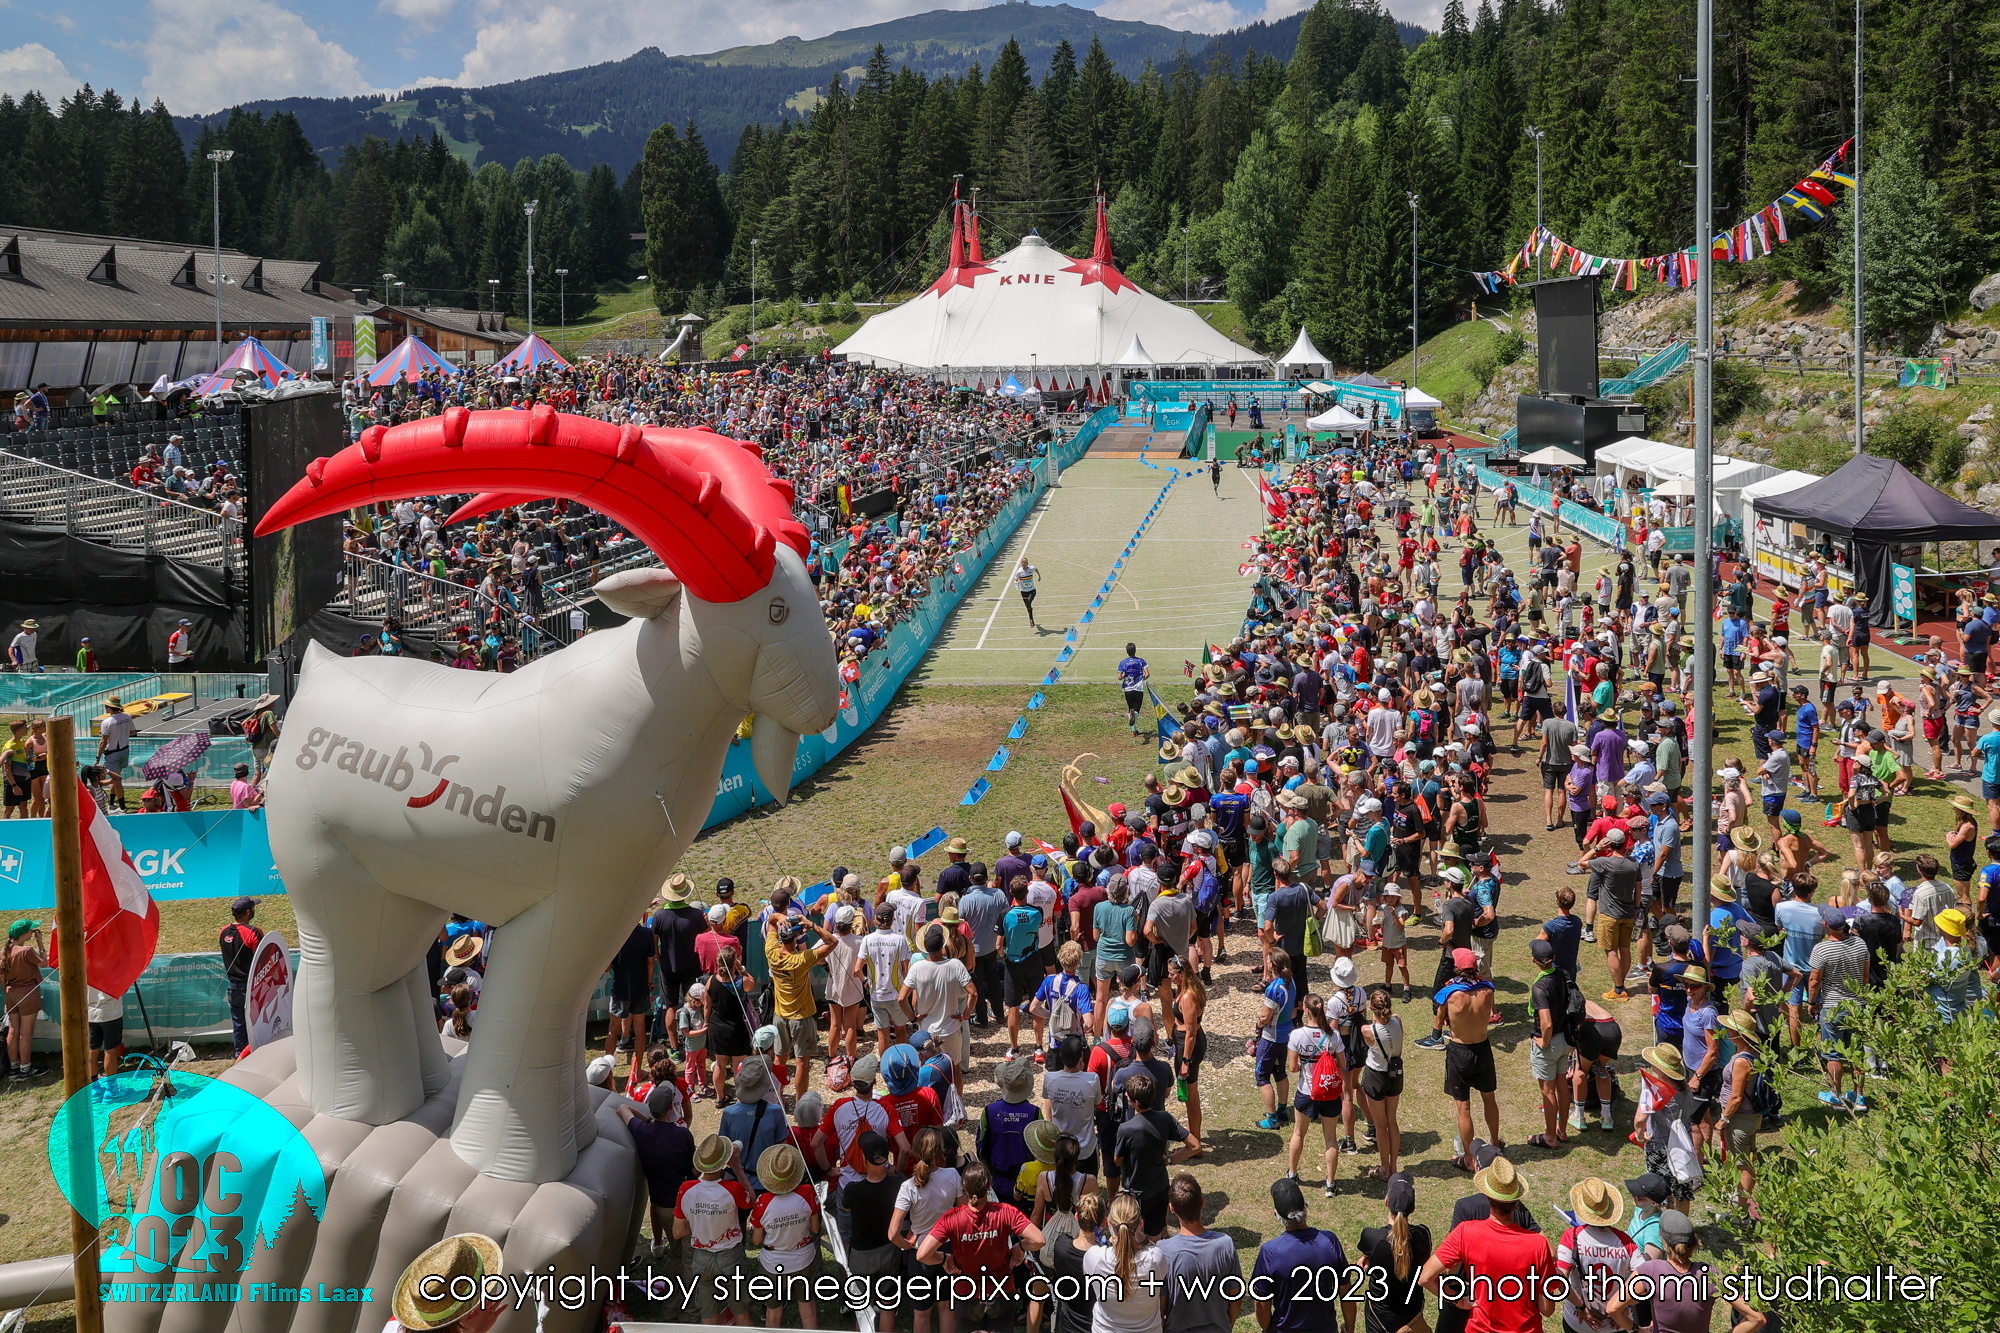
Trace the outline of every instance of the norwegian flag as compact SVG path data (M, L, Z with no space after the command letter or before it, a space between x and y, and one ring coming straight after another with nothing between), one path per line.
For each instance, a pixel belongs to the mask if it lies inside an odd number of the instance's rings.
M77 796L80 811L83 915L85 938L86 977L89 986L107 995L124 996L141 975L155 953L159 929L159 909L109 821L79 781ZM59 967L59 940L52 939L51 962Z

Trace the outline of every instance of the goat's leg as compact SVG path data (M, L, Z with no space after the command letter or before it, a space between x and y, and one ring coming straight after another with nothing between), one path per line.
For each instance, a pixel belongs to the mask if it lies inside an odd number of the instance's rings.
M283 868L299 924L300 972L294 1010L302 1093L316 1110L331 1116L382 1125L408 1115L444 1084L431 1067L444 1068L434 1018L427 1004L420 1014L413 1011L412 989L428 990L423 959L447 915L437 908L388 891L324 829L304 845L311 864L301 866L295 853Z
M622 904L560 891L515 917L496 935L470 1050L464 1066L451 1141L459 1156L482 1172L506 1180L543 1183L567 1178L581 1149L595 1139L595 1123L583 1080L583 1041L587 1002L609 961L607 940L621 941L636 910L625 912Z
M417 1037L416 1041L422 1090L426 1099L443 1090L449 1079L450 1067L441 1042L437 1038L437 1000L430 983L427 967L421 961L404 979L410 1010L410 1020Z

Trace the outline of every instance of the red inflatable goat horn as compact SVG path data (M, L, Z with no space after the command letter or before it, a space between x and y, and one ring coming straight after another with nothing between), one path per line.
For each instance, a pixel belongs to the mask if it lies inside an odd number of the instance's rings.
M658 428L642 431L538 407L529 412L450 408L443 415L394 427L308 465L306 476L273 505L256 527L258 537L369 503L493 487L460 512L481 512L531 498L562 496L606 514L647 544L697 598L722 603L737 601L768 586L778 539L804 555L811 547L806 529L792 516L790 484L773 478L753 451L713 433Z

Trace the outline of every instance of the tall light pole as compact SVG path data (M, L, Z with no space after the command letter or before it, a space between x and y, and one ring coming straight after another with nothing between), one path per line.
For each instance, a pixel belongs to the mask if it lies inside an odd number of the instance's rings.
M527 253L526 272L527 294L527 333L531 338L534 334L534 275L533 222L539 200L529 200L524 203L524 211L527 221Z
M497 312L497 289L500 280L496 278L488 278L486 281L489 288L489 312Z
M1183 223L1184 241L1184 302L1191 303L1191 230L1189 224Z
M1419 195L1414 192L1408 192L1407 199L1411 211L1412 229L1411 326L1411 365L1409 384L1411 389L1416 389L1419 340Z
M1863 230L1861 185L1864 115L1863 104L1864 82L1864 33L1862 0L1854 0L1854 47L1853 76L1855 108L1851 173L1856 185L1848 192L1852 216L1852 254L1854 366L1853 377L1853 426L1854 450L1857 457L1863 452L1865 371L1864 314Z
M560 267L555 270L559 279L559 333L566 329L566 277L569 270L565 267Z
M749 336L750 358L754 360L756 346L757 314L758 239L754 237L751 239L752 255L750 321L750 332Z
M210 150L205 157L212 163L212 227L213 267L212 282L215 300L215 339L218 367L222 359L223 325L223 307L222 294L223 278L220 253L219 176L221 165L231 160L234 154L233 149Z
M1545 132L1534 126L1526 126L1523 132L1534 141L1536 156L1536 197L1535 266L1536 282L1541 280L1541 254L1540 239L1543 222L1543 147Z
M1713 264L1713 171L1714 43L1713 0L1697 0L1697 116L1695 204L1696 322L1693 358L1695 535L1694 696L1688 745L1693 789L1693 832L1686 845L1692 857L1692 918L1697 932L1706 929L1710 907L1714 707L1713 619L1715 603L1713 541L1713 452L1712 425L1713 335L1712 324ZM1622 988L1625 978L1614 978L1614 985Z

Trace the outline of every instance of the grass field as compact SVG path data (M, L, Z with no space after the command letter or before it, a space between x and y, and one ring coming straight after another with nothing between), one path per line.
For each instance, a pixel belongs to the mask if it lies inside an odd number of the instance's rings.
M1248 585L1236 572L1244 557L1243 545L1262 523L1251 474L1225 467L1219 493L1204 476L1186 475L1167 491L1165 501L1090 623L1079 623L1127 543L1173 477L1170 454L1162 453L1155 468L1136 460L1088 459L1070 468L990 565L917 673L923 683L1037 682L1050 670L1071 626L1077 630L1076 653L1064 670L1064 681L1108 682L1128 640L1150 661L1156 683L1179 677L1182 661L1199 657L1202 642L1232 636L1248 598ZM1032 629L1010 579L1024 553L1041 574L1035 609L1041 629Z
M1151 737L1132 738L1107 667L1129 633L1153 661L1161 695L1171 702L1188 696L1176 655L1232 628L1249 590L1233 578L1243 536L1257 524L1245 477L1227 468L1220 500L1200 477L1181 483L1125 570L1116 610L1102 614L1066 682L1044 690L1046 700L979 806L958 805L1054 656L1061 634L1026 639L1019 604L1003 580L1016 555L1000 557L915 679L865 738L794 793L791 800L703 834L681 862L705 896L723 873L760 900L780 873L815 882L841 864L874 879L890 846L938 825L971 841L975 858L992 862L1009 828L1054 842L1065 829L1055 787L1063 763L1091 751L1084 794L1099 806L1138 795L1140 778L1155 767ZM1553 906L1572 844L1568 831L1534 831L1541 804L1531 756L1501 755L1489 808L1508 881L1495 960L1503 1022L1495 1031L1503 1136L1529 1184L1528 1204L1548 1228L1571 1183L1590 1174L1621 1182L1642 1170L1641 1150L1627 1143L1636 1052L1651 1041L1645 1000L1614 1007L1626 1030L1617 1131L1590 1130L1559 1153L1524 1146L1542 1124L1527 1055L1528 943ZM1234 923L1229 961L1219 965L1206 1024L1212 1054L1200 1086L1207 1154L1190 1167L1207 1191L1213 1221L1248 1253L1275 1229L1267 1187L1285 1168L1286 1135L1254 1128L1261 1109L1245 1050L1257 1003L1256 948ZM1045 510L1025 522L1015 540L1044 571L1040 608L1051 625L1075 620L1167 476L1134 462L1106 460L1073 468ZM59 1252L66 1233L41 1146L57 1096L48 1080L0 1095L0 1144L13 1168L0 1174L0 1261ZM1400 1112L1406 1167L1419 1182L1418 1220L1441 1232L1453 1200L1469 1191L1469 1178L1451 1165L1452 1107L1440 1094L1441 1056L1412 1049ZM1319 1138L1314 1132L1301 1165L1314 1224L1332 1228L1351 1248L1361 1227L1382 1221L1381 1185L1356 1178L1373 1155L1340 1162L1334 1200L1319 1195ZM208 949L227 914L220 901L163 904L163 949ZM1941 784L1919 783L1920 798L1897 801L1899 852L1938 848L1944 827ZM1428 982L1436 962L1436 933L1428 921L1412 929L1413 1000L1396 1005L1410 1040L1429 1030ZM975 1039L967 1101L984 1102L1005 1039L990 1033ZM1748 753L1747 721L1725 702L1717 757ZM1818 1118L1810 1083L1794 1078L1785 1088L1790 1121ZM1585 946L1582 984L1591 995L1605 988L1604 964ZM1500 529L1499 541L1520 568L1525 529ZM1308 964L1308 989L1326 992L1327 959ZM287 929L284 901L272 899L259 919ZM1379 962L1361 957L1361 980L1380 981ZM61 1307L43 1308L36 1326L60 1325ZM698 1109L697 1133L713 1127L712 1109ZM1705 1196L1696 1214L1715 1211Z

